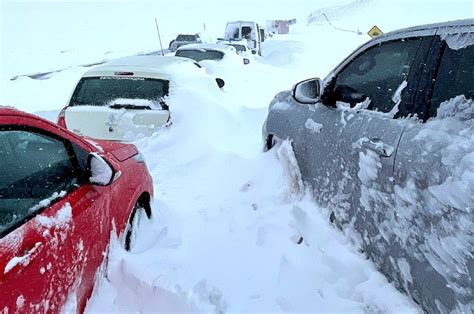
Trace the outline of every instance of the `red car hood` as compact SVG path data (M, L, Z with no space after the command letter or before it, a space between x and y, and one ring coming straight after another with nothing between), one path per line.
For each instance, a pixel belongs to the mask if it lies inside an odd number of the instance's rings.
M95 139L91 140L88 139L89 142L94 143L101 147L104 151L112 154L117 160L121 162L130 158L138 154L138 149L132 144L128 144L112 141L103 140L99 140Z

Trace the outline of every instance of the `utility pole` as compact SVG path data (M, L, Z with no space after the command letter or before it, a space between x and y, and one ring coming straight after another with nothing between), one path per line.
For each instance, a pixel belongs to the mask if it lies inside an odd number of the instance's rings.
M157 20L155 17L155 23L157 31L159 41L160 45L161 52L162 56L164 56L164 52L163 50L161 38L159 29Z

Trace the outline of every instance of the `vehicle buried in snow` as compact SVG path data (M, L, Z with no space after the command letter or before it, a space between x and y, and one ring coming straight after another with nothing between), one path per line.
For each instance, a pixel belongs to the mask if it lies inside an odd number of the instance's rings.
M256 52L255 51L250 49L247 45L247 41L242 39L228 39L218 38L217 43L217 44L221 44L231 46L235 48L237 53L238 54L244 56L249 56L252 54L256 54Z
M202 41L199 34L181 34L176 37L176 39L172 40L169 45L169 49L171 52L175 52L179 47L189 44L197 44L202 43Z
M261 56L262 54L262 49L261 45L265 40L265 32L264 28L257 23L253 21L231 21L226 24L224 40L247 40L247 45L253 52Z
M197 44L193 45L187 45L180 48L176 51L175 56L180 57L188 58L194 60L202 65L201 61L207 61L224 62L228 62L237 61L237 63L242 63L246 65L250 63L250 60L238 54L237 48L233 47L232 45L216 44Z
M118 59L96 67L86 72L77 84L67 106L62 109L58 117L58 124L81 136L86 136L97 139L125 141L131 141L140 136L149 136L170 122L171 113L168 98L179 92L178 83L191 77L197 77L208 89L224 87L224 81L218 78L213 81L203 70L199 64L186 58L181 58L170 56L137 56Z
M96 273L104 261L112 235L122 239L125 249L129 250L134 246L136 226L140 219L152 216L150 204L153 194L152 179L142 157L133 145L107 141L94 141L81 138L59 126L36 116L10 108L0 107L0 205L0 311L8 313L27 312L60 312L63 306L74 305L79 313L83 311L94 286Z
M290 139L303 179L318 203L328 209L327 216L359 245L361 249L396 286L407 293L428 312L471 312L474 305L472 278L474 271L474 221L472 212L474 207L474 19L463 20L409 28L385 34L370 41L360 47L334 69L324 80L310 79L296 84L292 90L279 93L270 104L267 118L263 126L263 135L267 151L280 140Z

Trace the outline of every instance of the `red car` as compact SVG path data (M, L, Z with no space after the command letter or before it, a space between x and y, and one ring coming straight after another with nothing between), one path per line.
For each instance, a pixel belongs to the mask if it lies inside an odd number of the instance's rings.
M10 108L0 107L0 313L29 312L59 312L64 304L76 306L78 311L83 310L93 288L96 271L104 261L112 232L122 239L126 250L133 245L133 227L140 217L151 217L152 180L142 157L133 145L107 141L94 141L81 138L61 127L36 116Z

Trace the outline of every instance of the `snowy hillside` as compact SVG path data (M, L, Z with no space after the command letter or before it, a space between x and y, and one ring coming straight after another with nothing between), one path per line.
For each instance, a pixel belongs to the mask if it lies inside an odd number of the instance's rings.
M208 73L222 78L227 82L222 92L203 91L196 98L192 80L169 100L174 124L145 139L137 139L135 143L143 154L154 180L153 219L140 227L138 247L131 253L124 251L118 239L112 238L107 265L98 278L86 312L149 312L153 311L248 312L352 312L417 313L422 312L413 301L395 289L339 230L330 224L326 211L313 202L303 189L290 145L285 142L278 148L263 154L261 132L269 103L277 92L288 89L299 80L311 77L324 77L341 59L370 38L365 33L375 24L385 31L425 23L473 17L472 1L391 1L387 0L329 1L298 0L294 2L241 0L237 2L177 0L170 2L127 1L45 2L6 1L1 3L2 25L0 105L8 105L55 120L57 112L66 104L76 82L91 65L119 57L157 51L158 47L154 18L158 18L165 47L179 32L202 33L211 41L223 35L226 20L241 19L257 20L297 18L288 35L277 35L264 42L263 57L253 56L249 65L234 64L207 69ZM362 35L338 30L333 26L362 32ZM38 78L24 76L42 73ZM330 26L322 12L332 21Z

